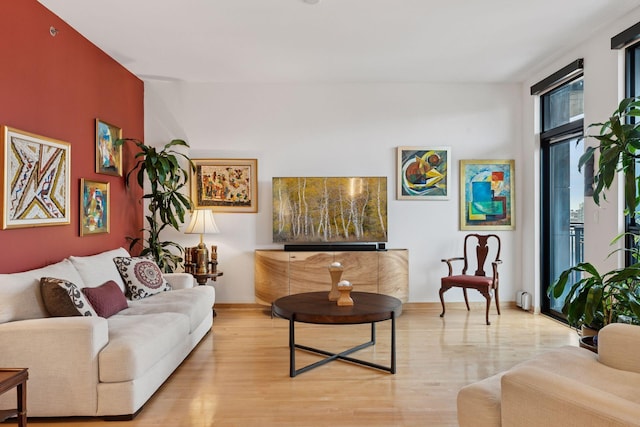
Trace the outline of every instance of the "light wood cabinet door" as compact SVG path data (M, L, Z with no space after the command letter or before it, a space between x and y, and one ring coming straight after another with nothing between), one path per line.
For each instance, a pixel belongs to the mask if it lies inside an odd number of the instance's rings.
M255 294L256 302L267 305L279 298L290 294L289 285L289 253L277 250L272 251L268 250L255 251L255 258L254 262L255 268L254 274Z
M408 299L409 284L408 252L407 250L389 250L387 251L379 252L378 279L378 292L382 294L391 295L396 297L406 303Z
M290 252L289 263L290 267L290 294L327 290L328 293L331 288L331 279L328 268L333 261L334 257L332 252Z
M334 252L334 261L340 262L344 269L342 276L342 280L348 280L353 286L353 291L378 293L378 274L379 252L373 251L355 251L351 252Z

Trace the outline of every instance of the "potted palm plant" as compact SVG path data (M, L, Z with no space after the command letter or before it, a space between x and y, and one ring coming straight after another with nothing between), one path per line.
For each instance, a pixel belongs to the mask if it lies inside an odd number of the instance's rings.
M548 288L548 295L558 298L564 294L567 286L571 286L566 294L562 311L570 325L577 327L584 325L598 329L609 323L617 321L622 315L628 322L640 324L640 258L637 250L631 249L635 264L601 273L589 262L580 263L561 273L560 277ZM640 116L640 98L633 97L622 100L607 122L591 124L588 128L599 127L599 134L586 136L597 139L599 144L586 149L579 162L580 169L593 157L595 152L599 152L598 164L594 176L594 188L593 199L599 206L601 197L606 200L606 191L611 187L617 174L621 173L624 179L625 211L626 215L636 215L639 200L638 195L639 179L636 175L636 164L640 159L640 122L636 123L629 119ZM570 283L569 279L575 271L583 276L577 283ZM615 238L614 242L630 234L626 233ZM639 236L630 236L635 239Z
M138 244L145 243L140 255L151 255L163 272L173 272L183 261L182 257L183 249L178 243L161 240L160 234L167 227L171 227L177 230L184 221L186 211L190 210L192 205L189 197L185 196L182 192L188 182L189 170L182 167L178 160L178 155L187 161L190 168L195 169L189 157L174 150L175 146L189 147L185 141L180 139L173 140L159 150L154 147L148 146L136 139L124 138L116 141L114 145L119 146L127 142L135 143L139 151L135 156L136 164L126 175L126 182L128 186L132 174L136 173L136 180L139 186L144 189L145 176L148 180L150 191L143 195L143 199L148 201L148 213L145 217L146 225L142 230L146 235L141 238L128 237L131 251Z

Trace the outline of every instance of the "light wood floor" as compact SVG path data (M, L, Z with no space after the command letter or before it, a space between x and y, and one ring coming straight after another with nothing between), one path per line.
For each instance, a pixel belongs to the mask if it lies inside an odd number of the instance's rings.
M288 321L281 319L273 319L258 308L220 308L212 330L179 368L148 402L135 420L126 422L107 422L100 419L29 419L29 425L86 427L100 425L109 427L186 426L201 427L222 426L456 426L456 395L461 386L492 375L545 350L564 345L577 345L577 335L573 330L543 316L526 313L518 309L503 308L501 317L491 313L492 326L485 326L483 308L472 308L471 312L451 304L444 319L439 318L439 305L409 305L397 322L397 375L336 361L290 379L288 372ZM296 330L298 343L338 351L368 340L369 325L330 326L300 325ZM377 345L353 355L385 365L389 363L390 322L378 323ZM297 352L298 367L318 360L318 356Z

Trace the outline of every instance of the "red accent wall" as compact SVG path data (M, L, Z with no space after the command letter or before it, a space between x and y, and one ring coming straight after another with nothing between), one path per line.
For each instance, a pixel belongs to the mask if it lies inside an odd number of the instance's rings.
M122 128L124 137L144 139L144 84L136 77L35 0L1 0L0 14L3 18L0 28L0 124L71 143L71 224L64 225L0 230L0 273L18 272L56 262L70 255L87 255L122 246L128 248L127 236L139 236L142 225L142 208L139 202L141 192L136 185L127 190L123 178L95 173L95 119L99 118ZM110 182L111 196L111 211L110 233L79 237L80 178ZM124 172L132 166L132 148L124 148ZM53 38L49 31L51 25L58 29L58 34Z

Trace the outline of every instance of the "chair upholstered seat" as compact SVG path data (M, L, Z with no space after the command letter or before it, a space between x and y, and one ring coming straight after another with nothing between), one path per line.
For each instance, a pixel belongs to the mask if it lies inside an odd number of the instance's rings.
M492 278L483 276L459 275L454 275L441 278L441 283L459 287L474 287L479 285L483 285L489 287L492 283Z
M490 326L489 317L489 310L492 296L495 295L497 311L500 315L498 288L499 282L498 265L502 263L500 259L500 238L494 234L485 235L475 234L467 234L464 240L464 251L462 257L442 259L448 266L448 275L441 278L441 287L439 292L442 308L441 318L445 315L444 293L452 287L462 288L467 310L471 309L468 302L467 289L474 289L481 293L486 299L486 309L485 318L486 324ZM453 265L454 261L463 261L461 274L453 274ZM467 274L467 270L472 271L470 266L475 263L476 271L472 274ZM485 273L485 269L489 264L491 268L491 274Z

